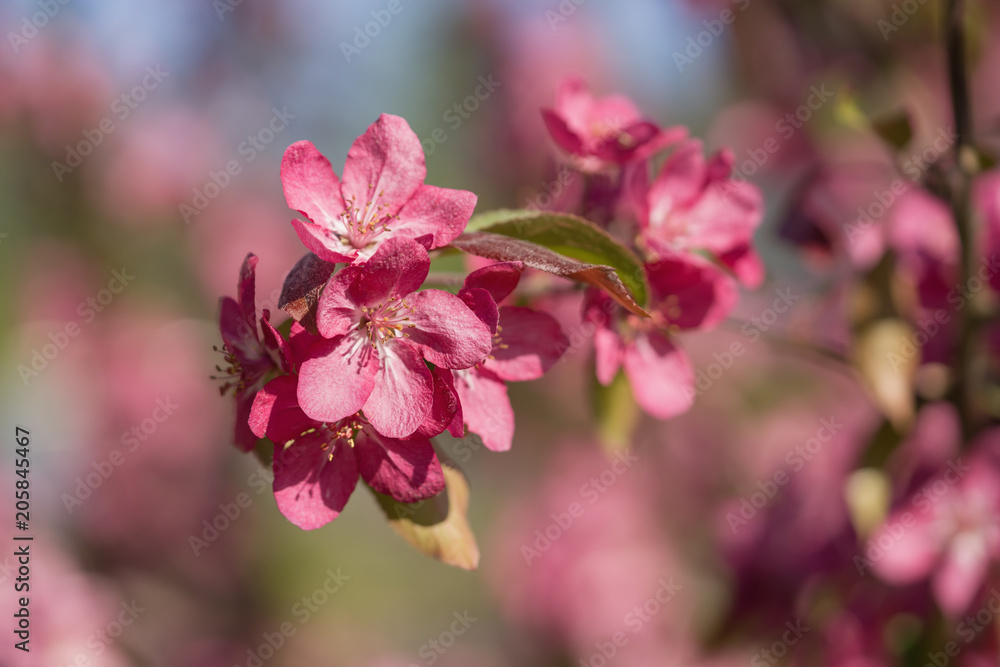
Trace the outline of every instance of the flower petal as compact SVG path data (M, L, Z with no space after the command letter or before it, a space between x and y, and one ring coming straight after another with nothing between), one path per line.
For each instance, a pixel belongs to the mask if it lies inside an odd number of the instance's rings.
M317 329L321 336L328 339L343 335L358 328L361 322L362 312L358 304L354 299L352 287L364 271L361 267L348 266L333 274L322 292L317 305L316 317Z
M257 392L248 421L251 429L256 436L261 438L266 437L279 445L298 438L304 433L317 425L316 421L309 418L299 407L297 395L297 377L290 375L285 375L274 379Z
M257 441L257 437L253 432L249 423L250 418L254 401L255 392L249 391L237 392L236 399L236 419L234 435L234 443L242 452L250 452L255 446Z
M648 195L650 223L654 225L675 210L690 203L701 194L705 185L706 167L701 141L689 140L682 143L669 157L649 188Z
M351 205L352 199L356 207L363 208L367 202L373 202L373 206L384 205L383 215L395 215L423 183L426 176L425 158L420 141L404 119L395 115L383 114L353 144L348 153L341 190L346 205Z
M765 276L765 267L757 251L748 243L734 247L729 251L718 253L717 257L722 264L729 267L740 282L751 289L758 287L762 284Z
M884 581L898 585L905 585L926 579L936 567L944 547L943 541L935 526L937 518L934 512L913 511L913 507L908 507L905 513L895 511L869 538L866 545L866 557L870 557L870 552L876 553L878 558L871 558L873 571ZM904 515L908 514L906 528L901 527ZM901 532L896 533L890 532L890 528Z
M491 371L483 368L477 368L455 372L455 386L460 398L463 417L471 433L478 435L486 447L492 451L506 451L511 448L515 424L513 411L510 404L505 383Z
M487 290L480 288L463 288L458 295L469 308L489 329L493 335L495 335L499 319L499 310L494 299Z
M343 242L339 236L329 229L320 225L307 220L294 219L291 223L299 238L306 247L321 259L327 262L335 263L352 262L358 251L348 244Z
M709 329L715 327L730 313L737 303L739 295L734 281L714 265L696 254L663 256L645 266L658 310L667 324L675 325L683 329Z
M220 301L220 331L224 342L231 351L242 357L256 355L260 345L254 320L247 321L243 316L243 312L238 303L230 297L222 297Z
M414 194L399 210L397 219L390 223L392 235L414 238L430 235L433 239L430 248L437 248L446 246L464 230L470 219L477 203L477 196L471 192L426 185L421 185Z
M306 414L317 421L334 422L354 414L364 406L375 386L375 377L379 368L379 357L363 334L349 334L332 339L324 339L311 347L300 364L297 394L300 406Z
M472 272L465 279L463 289L481 288L487 290L497 304L509 296L517 286L524 268L523 262L518 261L494 263Z
M403 237L393 237L386 240L366 263L360 267L356 278L351 287L351 298L357 305L368 306L384 303L395 297L405 297L420 288L427 276L430 266L427 250L417 241Z
M688 137L688 132L687 128L678 125L665 128L656 127L656 132L649 139L635 147L627 157L629 161L633 163L645 161L660 151Z
M451 427L456 415L460 412L460 405L458 396L453 383L450 371L436 367L430 371L433 379L433 403L424 421L408 439L429 439L440 434ZM461 433L457 437L461 437Z
M589 289L586 294L584 306L583 321L595 327L594 338L596 369L596 376L599 383L606 386L612 382L622 364L623 344L621 336L612 326L612 315L619 307L605 292L595 289Z
M407 341L396 339L382 346L380 353L380 366L375 376L373 389L363 407L365 417L378 432L386 437L401 438L412 435L423 423L431 410L434 398L434 385L432 375L422 359L419 350Z
M557 321L549 314L522 307L505 306L500 309L500 324L498 328L498 344L495 340L491 356L483 365L502 379L509 381L523 381L538 379L556 362L569 347L569 343Z
M261 323L261 329L263 333L263 341L269 348L278 352L281 363L282 370L286 372L291 372L293 368L293 364L292 351L290 346L276 329L270 323L270 311L266 309L262 312Z
M727 181L716 182L707 187L702 197L690 209L683 213L684 222L688 229L688 238L686 242L690 247L706 249L717 255L724 255L743 248L751 243L754 231L760 224L763 213L763 202L760 190L749 182Z
M656 332L638 333L633 342L624 347L623 364L637 403L651 416L661 419L667 419L687 411L693 403L694 393L694 372L688 356L664 336Z
M445 487L444 475L432 445L428 440L399 440L382 436L367 426L357 433L355 441L356 456L361 477L377 492L390 496L399 502L408 503L416 502L440 493Z
M298 322L293 322L290 330L287 347L289 348L293 363L292 370L297 371L298 365L307 355L310 348L323 339L314 335Z
M411 301L413 312L410 316L410 322L416 326L408 330L409 339L421 347L424 357L435 365L451 369L468 368L484 360L492 349L492 335L489 329L463 301L456 296L439 290L429 289L412 294Z
M990 557L983 536L970 531L959 534L952 540L948 550L932 580L932 589L936 600L940 606L949 616L956 617L967 611L975 596L981 588L986 578L990 563Z
M440 379L449 389L455 397L456 401L456 408L454 416L450 423L447 425L446 429L454 438L462 438L465 433L463 412L460 399L455 382L455 373L451 370L435 367L431 369L436 381Z
M256 322L255 285L255 272L258 262L258 258L250 252L245 259L241 267L240 276L238 286L238 298L241 311L244 319L251 327L255 327Z
M357 483L358 471L354 450L346 440L339 439L328 443L328 448L324 449L323 436L319 431L285 449L276 443L273 464L274 476L273 489L278 508L287 519L300 528L307 530L319 528L337 517L346 504Z
M566 152L572 154L581 154L583 151L583 141L570 126L559 113L551 109L542 109L541 113L546 127L555 143Z
M318 226L331 230L340 230L344 225L341 216L346 209L340 191L340 183L328 159L309 141L298 141L289 146L284 153L281 166L281 178L284 192L288 206L301 213Z

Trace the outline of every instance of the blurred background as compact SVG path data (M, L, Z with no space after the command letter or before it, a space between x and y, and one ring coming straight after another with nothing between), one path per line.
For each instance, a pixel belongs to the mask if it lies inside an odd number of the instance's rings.
M939 634L925 584L898 589L855 567L860 534L844 489L885 420L855 376L835 359L848 345L851 252L839 230L901 168L857 118L907 107L914 121L909 153L919 157L950 123L940 35L941 2L854 0L484 0L240 1L6 0L0 11L0 334L3 485L13 484L15 423L31 432L32 642L30 656L14 650L5 630L0 665L279 666L738 665L801 664L925 664L923 636ZM756 239L769 269L766 285L745 295L731 325L686 341L699 371L699 400L691 413L668 423L642 421L629 457L609 455L597 443L590 403L591 349L575 309L557 313L574 347L543 380L510 388L517 421L514 449L500 455L461 441L449 445L472 482L470 520L483 554L478 572L453 569L417 553L391 532L370 494L359 489L341 517L319 531L302 532L280 516L259 463L231 446L232 403L212 380L218 297L235 294L239 264L251 250L259 256L257 303L274 311L284 274L305 251L291 228L279 177L280 155L294 140L311 139L339 170L351 142L384 111L405 117L425 145L429 184L475 191L482 209L521 206L551 189L555 152L539 116L563 77L584 76L597 94L624 93L662 125L684 124L711 149L729 146L740 174L765 190L768 216ZM1000 50L997 6L970 3L974 112L984 143L995 141ZM993 631L974 633L958 664L976 664L997 642ZM14 609L15 557L0 556L3 609ZM791 288L795 305L779 315L771 306ZM585 509L567 528L560 518L574 502ZM747 353L725 359L734 341ZM12 500L1 511L13 525Z

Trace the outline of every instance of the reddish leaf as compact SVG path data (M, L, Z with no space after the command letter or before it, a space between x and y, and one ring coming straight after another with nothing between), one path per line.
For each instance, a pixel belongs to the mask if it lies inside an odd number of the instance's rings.
M312 253L308 253L299 260L286 277L279 300L279 307L313 334L318 334L316 327L316 306L321 292L337 265L322 260Z
M633 313L645 317L649 316L636 301L612 267L598 264L591 264L568 257L539 244L503 235L486 232L466 232L452 242L453 246L467 253L501 261L520 261L529 267L596 286L605 290L621 305Z

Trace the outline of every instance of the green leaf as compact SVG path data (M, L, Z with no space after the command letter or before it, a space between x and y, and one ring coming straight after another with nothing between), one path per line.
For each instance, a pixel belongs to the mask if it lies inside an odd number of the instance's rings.
M577 271L581 278L563 272L549 271L603 287L623 305L638 314L646 315L642 308L646 303L648 287L642 262L632 251L621 244L605 231L587 220L578 216L540 211L501 209L474 216L467 227L467 234L486 233L510 237L546 248L560 256L574 260L583 265L608 269L615 274L614 278L595 282L591 279L603 271ZM613 283L620 283L625 287L624 293ZM532 267L549 270L545 265ZM464 250L460 244L452 244Z
M469 483L458 466L440 456L447 489L434 497L415 503L401 503L389 496L372 491L394 531L419 551L447 564L470 570L477 569L480 555L478 547L467 518L469 495Z
M611 453L627 450L631 445L632 437L640 417L640 412L632 394L628 380L623 371L619 371L609 386L603 386L595 381L593 395L595 412L602 445Z

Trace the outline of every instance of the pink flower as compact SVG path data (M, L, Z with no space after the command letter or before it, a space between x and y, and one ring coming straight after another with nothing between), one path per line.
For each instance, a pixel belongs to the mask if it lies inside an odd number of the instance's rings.
M975 205L982 218L983 228L981 246L990 258L1000 250L1000 169L994 169L979 176L974 183L973 191ZM994 290L1000 291L1000 271L993 270L989 276L989 282Z
M687 132L680 126L664 129L644 118L631 100L618 94L596 99L581 78L572 77L563 81L557 90L555 108L542 110L543 119L554 141L564 150L574 156L586 159L588 167L599 168L601 162L619 165L646 159L659 150L685 137Z
M763 203L759 189L750 183L730 179L733 157L729 151L719 152L708 161L703 156L701 141L691 140L685 142L670 156L653 183L647 183L645 170L635 170L626 187L626 205L632 209L640 225L640 243L655 256L677 255L694 257L697 251L708 251L720 263L730 268L743 283L751 287L759 286L763 279L763 265L752 245L753 233L762 220Z
M646 266L652 294L651 318L643 319L623 312L607 294L594 289L588 290L584 308L584 320L596 327L594 334L597 379L603 385L609 385L622 366L638 404L649 414L660 419L667 419L687 411L694 401L694 372L688 355L672 342L670 333L684 329L713 328L731 311L738 297L734 282L708 261L693 256L688 258L665 257Z
M254 254L248 254L241 268L238 286L238 302L229 297L223 297L220 302L220 328L224 344L224 355L228 368L216 367L223 375L220 379L226 380L220 389L223 395L230 389L234 389L237 407L237 416L234 438L235 445L244 451L250 451L257 442L247 423L255 394L266 382L269 376L279 370L279 363L284 366L288 364L287 352L280 336L268 322L269 312L265 310L261 319L264 335L262 340L257 327L255 296L255 271L258 259Z
M986 579L991 564L1000 558L1000 471L994 462L983 456L981 450L966 460L959 458L950 461L890 516L868 541L868 553L878 549L878 557L865 553L877 575L885 581L896 584L910 584L930 578L933 595L939 606L949 615L958 616L967 610Z
M305 215L306 220L293 220L292 224L304 244L320 258L332 263L358 261L368 258L389 238L404 237L426 240L429 249L445 246L463 231L478 200L472 192L440 188L424 184L426 173L424 154L419 140L403 118L383 113L351 147L345 164L343 181L339 181L328 160L308 141L298 141L287 148L282 162L281 177L288 206Z
M304 412L314 420L335 423L363 409L367 419L380 434L394 438L410 437L430 413L434 398L434 380L425 360L444 369L466 369L484 360L491 350L492 332L458 296L432 289L418 291L429 271L430 261L423 245L411 239L396 236L384 242L366 264L345 267L331 277L318 303L317 328L324 339L311 346L301 364L298 400Z
M435 495L444 489L443 471L430 442L425 437L406 441L381 436L361 414L355 414L333 422L323 422L308 418L299 405L297 395L298 378L294 375L284 375L273 380L257 393L250 418L251 427L258 437L267 437L275 443L273 463L275 500L282 514L300 528L309 530L321 527L338 516L355 488L359 475L372 489L406 503L415 502ZM307 335L299 328L299 335Z
M911 287L917 298L909 318L916 323L930 321L940 312L953 313L956 307L954 299L959 293L955 288L960 282L959 252L960 243L952 215L945 203L924 190L913 189L900 196L893 205L886 228L887 244L897 255L896 269L902 283ZM945 321L937 335L930 336L921 346L921 360L925 362L948 362L953 354L955 329Z
M570 346L558 322L548 314L524 307L496 305L511 295L518 282L524 266L519 262L507 262L490 265L469 274L459 295L494 333L491 353L485 361L469 369L452 371L455 388L460 399L461 411L456 416L457 430L460 434L463 421L472 433L479 435L486 447L494 451L507 451L511 448L514 429L514 417L507 393L506 382L539 379L562 355Z

